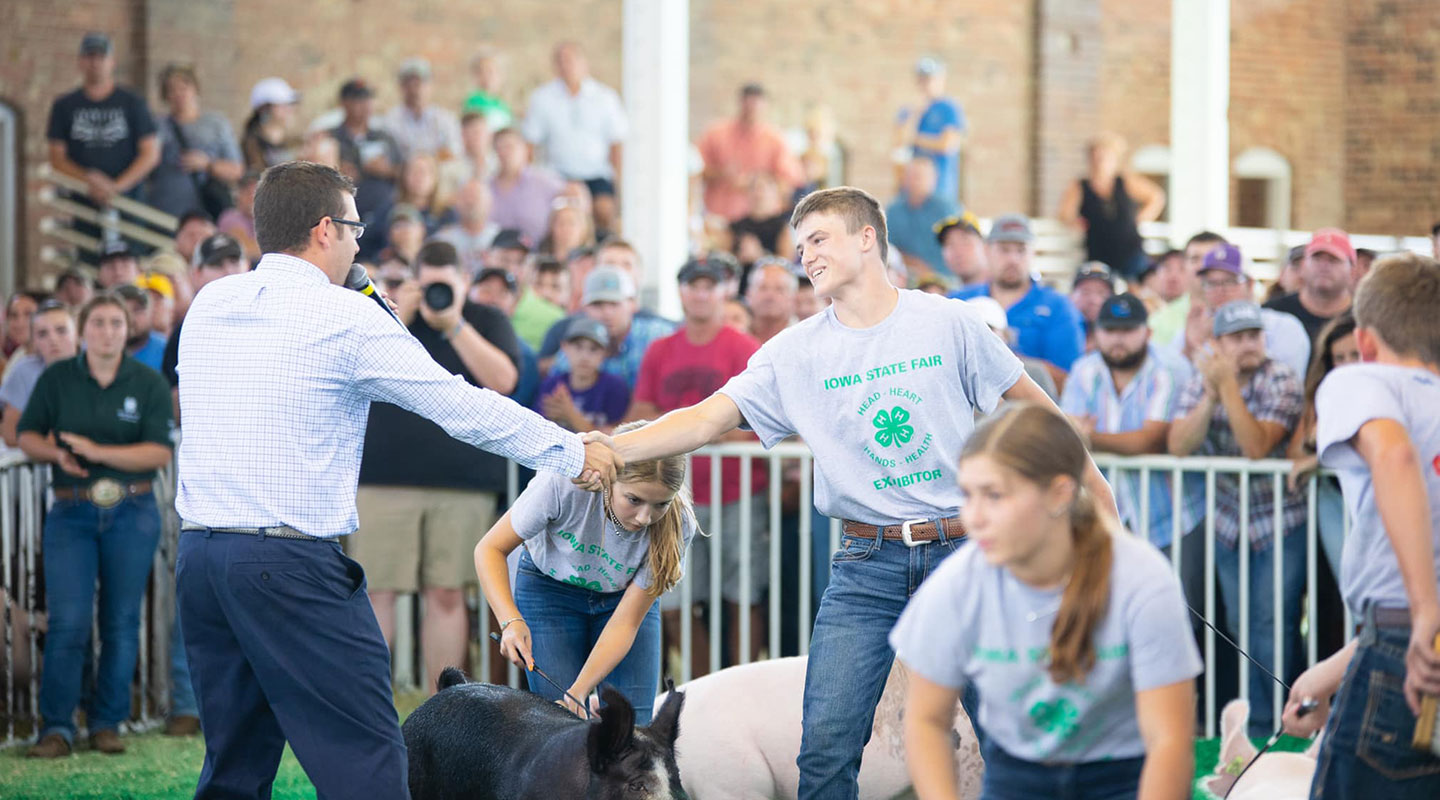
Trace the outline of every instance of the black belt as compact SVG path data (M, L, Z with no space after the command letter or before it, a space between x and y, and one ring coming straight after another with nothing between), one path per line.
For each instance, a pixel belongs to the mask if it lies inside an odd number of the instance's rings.
M260 528L254 527L236 527L214 528L183 522L181 532L212 533L254 536L264 538L268 537L315 541L333 541L329 538L312 536L287 525Z
M1370 613L1376 627L1385 628L1411 628L1411 617L1409 608L1394 608L1376 607Z

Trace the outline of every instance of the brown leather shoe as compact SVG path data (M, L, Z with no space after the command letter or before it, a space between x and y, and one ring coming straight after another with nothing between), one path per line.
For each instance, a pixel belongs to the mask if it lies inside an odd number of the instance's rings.
M45 736L27 751L27 757L34 758L57 758L67 756L72 752L70 744L59 733L52 733Z
M120 754L125 752L126 748L116 731L112 729L104 729L90 736L90 745L93 750L108 754Z
M167 722L164 731L164 735L179 737L192 736L200 733L200 722L197 716L183 715L170 718Z

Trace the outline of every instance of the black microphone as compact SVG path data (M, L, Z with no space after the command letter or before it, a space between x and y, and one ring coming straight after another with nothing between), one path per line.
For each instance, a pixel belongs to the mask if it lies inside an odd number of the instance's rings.
M395 312L381 295L371 280L365 268L358 263L352 265L345 281L346 288L354 290L371 298L393 318L404 327L404 323L399 319Z

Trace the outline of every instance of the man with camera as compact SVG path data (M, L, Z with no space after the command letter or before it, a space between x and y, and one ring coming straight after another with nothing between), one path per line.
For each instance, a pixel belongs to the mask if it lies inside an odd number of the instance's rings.
M441 668L464 663L468 626L463 586L474 579L472 556L475 538L495 522L498 499L505 486L505 460L456 441L434 423L391 404L375 402L371 405L357 495L361 527L349 541L350 554L366 568L372 605L387 644L393 642L396 595L421 591L424 618L420 632L427 691L434 691ZM431 240L420 249L413 277L395 291L399 317L437 363L475 385L509 395L516 386L521 351L512 326L501 310L467 301L469 278L459 267L459 255L451 243Z

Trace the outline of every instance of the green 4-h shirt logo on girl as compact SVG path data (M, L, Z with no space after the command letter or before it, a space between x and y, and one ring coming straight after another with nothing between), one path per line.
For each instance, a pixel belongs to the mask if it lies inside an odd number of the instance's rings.
M1034 704L1029 711L1029 717L1034 725L1047 733L1056 734L1062 740L1067 739L1076 730L1079 713L1075 705L1068 699L1061 697L1052 702L1041 701Z
M872 420L873 426L878 429L874 436L875 441L882 447L894 446L898 448L909 442L914 434L914 427L908 424L911 417L910 413L902 407L896 406L888 411L881 409Z

